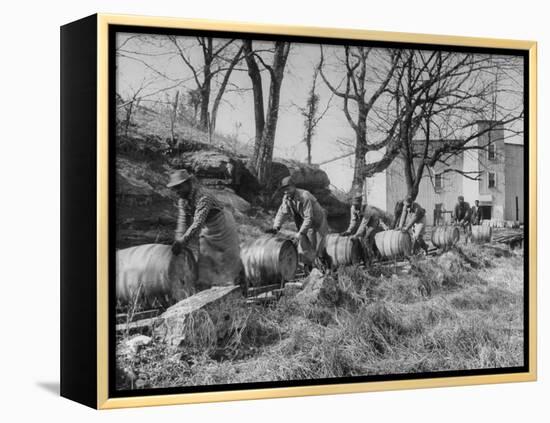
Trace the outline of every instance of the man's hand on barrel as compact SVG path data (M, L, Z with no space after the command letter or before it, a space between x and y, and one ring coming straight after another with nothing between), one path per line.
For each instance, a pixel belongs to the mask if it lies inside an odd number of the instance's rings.
M293 234L292 238L292 242L296 245L298 245L301 238L303 236L302 233L298 232L297 232Z
M177 240L172 244L172 253L175 257L176 256L180 254L182 250L183 244L181 241Z
M347 231L342 232L341 235L342 236L347 236L351 235L351 232L350 232L346 230Z

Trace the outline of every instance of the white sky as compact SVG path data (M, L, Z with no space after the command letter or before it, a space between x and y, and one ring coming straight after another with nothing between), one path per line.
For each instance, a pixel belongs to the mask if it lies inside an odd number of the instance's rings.
M144 91L145 95L179 84L176 89L185 92L196 87L189 69L178 56L168 53L170 46L162 36L154 36L144 43L131 37L131 34L118 34L117 45L124 43L122 56L117 57L117 91L125 97L138 87L144 80L155 80ZM304 106L311 84L314 66L319 62L319 45L294 43L290 52L281 91L281 100L274 152L275 157L298 159L305 161L307 152L305 144L301 142L303 135L303 118L294 104ZM312 160L315 164L352 151L352 147L345 147L338 139L354 144L354 133L344 115L341 98L333 97L328 111L317 128L313 143ZM254 116L252 91L238 93L228 88L218 112L216 132L228 135L236 133L236 125L240 125L238 132L239 141L253 143L254 135ZM332 185L344 190L349 190L353 172L353 159L349 157L322 166L329 176ZM326 74L335 86L343 79L343 74L330 68L331 56L342 52L343 47L335 46L325 49ZM243 63L231 76L231 81L235 86L249 88L251 84ZM317 92L320 97L320 110L324 110L332 94L319 76L317 84ZM191 60L200 69L200 53L197 46L189 49ZM193 45L194 38L186 37L179 37L182 45ZM268 98L268 75L264 75L264 100ZM375 140L381 135L370 129L369 134ZM162 77L155 73L152 68L163 72ZM213 99L217 91L215 83L211 98ZM381 49L377 53L383 55L385 50ZM224 43L222 39L215 43Z

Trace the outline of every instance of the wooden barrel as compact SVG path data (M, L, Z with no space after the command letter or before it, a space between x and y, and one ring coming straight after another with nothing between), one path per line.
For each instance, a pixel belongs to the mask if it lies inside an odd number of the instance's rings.
M288 239L276 236L269 235L265 235L242 245L240 255L243 266L245 277L249 286L260 286L272 284L293 279L295 275L298 263L298 253L294 244Z
M460 231L458 227L450 225L451 226L438 226L434 228L431 236L431 240L434 245L439 248L447 248L457 244L460 238Z
M472 228L472 240L475 242L480 243L491 242L492 233L492 229L490 226L484 225L473 225Z
M343 265L348 265L360 263L362 256L362 249L360 241L347 236L342 236L339 234L330 234L326 236L326 252L331 261L331 265L335 267Z
M116 298L120 304L125 305L133 303L137 295L150 305L155 298L163 304L176 302L193 293L195 283L197 279L197 264L191 251L184 247L178 256L173 256L170 245L152 244L137 246L116 251Z
M410 255L412 248L412 242L410 234L407 232L403 232L399 230L390 230L386 231L380 232L375 235L375 243L382 257L389 258L396 258Z

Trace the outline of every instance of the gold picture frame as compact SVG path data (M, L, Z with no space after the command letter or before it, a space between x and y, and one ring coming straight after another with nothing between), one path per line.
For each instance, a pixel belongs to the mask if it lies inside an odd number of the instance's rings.
M537 305L536 300L537 283L537 123L537 44L533 41L528 41L374 31L355 29L318 28L305 26L271 25L206 20L98 14L95 19L97 41L96 98L96 161L95 224L97 241L95 251L96 261L94 265L96 281L94 303L96 307L95 345L97 350L94 355L96 375L95 405L88 392L86 400L70 393L72 389L87 389L82 387L62 386L62 395L101 409L242 400L392 390L535 381L537 377ZM114 25L170 29L208 30L213 31L323 38L453 46L522 50L528 53L529 71L528 79L529 111L528 129L529 133L529 186L528 267L529 271L528 296L523 300L528 302L528 372L411 379L320 385L267 388L123 397L113 397L109 395L109 261L109 97L109 27ZM73 370L67 366L66 374Z

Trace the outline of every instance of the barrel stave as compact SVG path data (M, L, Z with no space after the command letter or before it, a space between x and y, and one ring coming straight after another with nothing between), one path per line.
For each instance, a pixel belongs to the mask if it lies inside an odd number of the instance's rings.
M147 244L116 251L116 297L118 302L123 305L134 302L138 294L140 298L144 298L146 302L151 303L156 299L163 303L168 299L169 304L183 298L193 291L197 276L197 264L190 249L184 248L178 256L174 256L171 251L171 246L159 244Z
M403 232L400 230L389 230L387 231L380 232L375 235L375 243L381 255L386 258L393 258L406 256L410 255L412 242L409 232Z
M325 245L325 249L328 256L331 261L332 266L336 267L338 266L356 264L361 261L361 250L362 248L359 241L350 237L337 234L330 234L326 236Z
M267 235L251 241L241 246L241 259L243 266L246 279L251 286L256 286L267 285L281 282L281 280L289 280L293 278L296 271L298 260L298 254L295 246L290 240L280 237Z
M459 242L460 236L460 232L457 226L438 226L433 230L431 239L433 244L437 247L442 248L446 248L450 247L454 245Z

